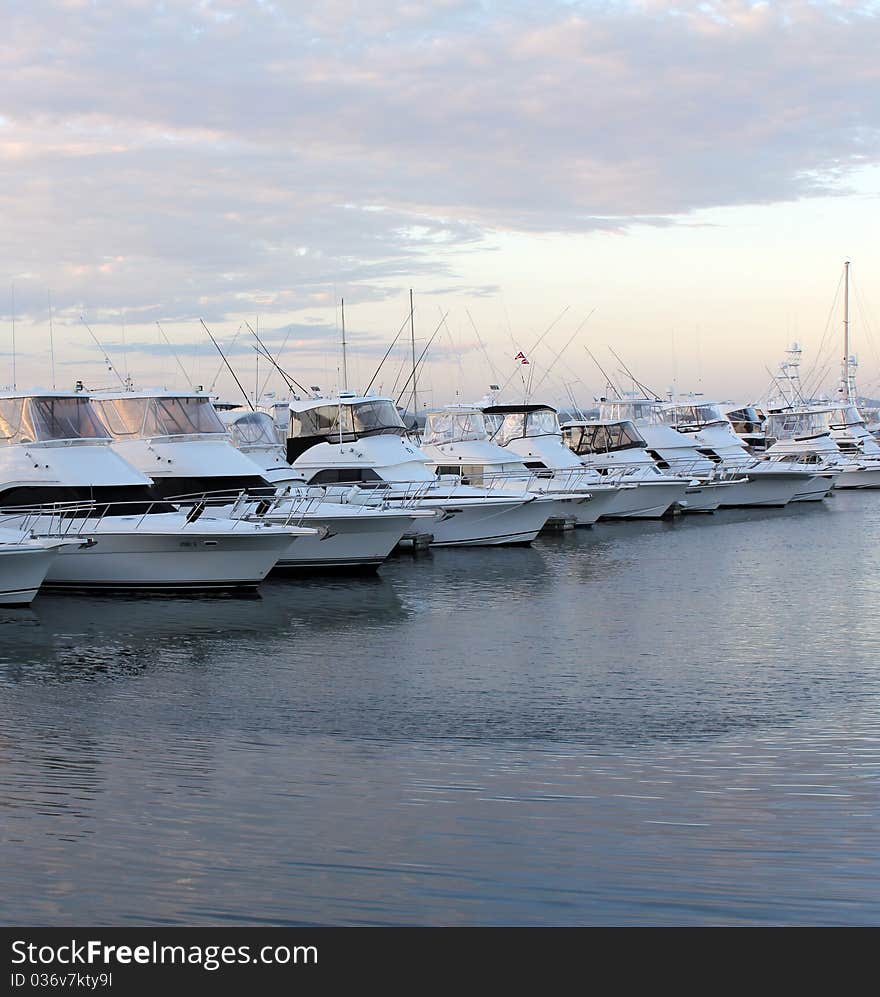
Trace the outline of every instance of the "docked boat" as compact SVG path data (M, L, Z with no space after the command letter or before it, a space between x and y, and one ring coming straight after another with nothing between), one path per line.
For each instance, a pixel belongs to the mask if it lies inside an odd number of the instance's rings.
M633 486L606 479L596 470L584 466L564 443L557 410L546 404L491 404L482 408L491 441L505 450L533 473L548 475L560 486L589 490L591 497L589 502L578 507L578 525L591 525L604 516L611 516L631 497L623 493L633 490Z
M92 542L84 537L45 536L35 537L23 528L9 529L0 525L0 606L26 606L32 602L46 578L48 572L63 548L87 546Z
M329 493L354 492L353 500L367 504L378 501L388 505L431 510L436 514L429 527L434 546L474 546L530 543L546 524L550 511L537 495L524 491L519 494L500 486L476 487L464 483L459 475L436 475L425 452L405 437L407 430L392 399L343 392L334 398L294 398L290 401L286 459L308 484L326 486ZM418 527L413 527L413 535L423 531Z
M768 403L765 425L766 455L770 461L803 464L832 481L833 487L839 489L859 489L880 487L880 461L873 454L872 448L877 444L866 431L860 414L854 403L834 404L826 400L810 400L805 397L800 376L802 350L799 343L795 342L786 350L786 358L780 365L778 376L774 379L779 395ZM855 393L850 357L844 361L842 394Z
M288 530L254 524L221 522L202 515L203 507L183 512L153 496L151 480L113 452L108 434L87 396L76 392L42 392L0 394L0 504L7 526L26 527L36 538L87 537L92 543L63 545L44 578L46 587L121 590L235 589L257 587L293 538Z
M684 437L692 440L700 454L707 457L733 480L729 488L725 489L721 507L783 507L792 501L822 500L833 484L825 476L808 469L760 459L749 452L744 442L739 438L721 406L695 394L673 399L659 409L660 417Z
M325 486L311 486L287 463L285 448L279 443L273 417L264 412L236 408L218 411L218 415L230 434L231 444L258 465L261 476L276 489L276 497L263 515L271 521L296 523L318 529L319 536L300 539L278 563L277 568L286 570L377 567L387 558L405 535L416 529L422 534L430 534L435 515L433 510L415 508L414 502L395 505L383 504L373 491L359 497L371 500L371 504L352 500L351 489L337 494L331 502ZM359 486L353 486L356 494L360 494Z
M584 465L628 487L621 489L620 495L611 512L606 514L607 518L659 519L686 502L686 494L692 483L689 477L678 477L661 470L654 459L648 454L646 442L632 422L622 419L613 421L591 420L569 421L562 424L563 441Z
M739 478L716 467L716 463L700 452L694 442L671 426L665 418L661 400L633 395L626 395L621 397L603 400L599 407L600 419L609 423L624 420L633 423L646 445L644 449L661 470L679 478L687 478L689 482L681 505L687 512L713 512L721 507L726 493Z
M472 405L451 405L444 408L426 412L424 430L421 435L421 447L438 475L457 475L466 483L479 486L492 483L517 492L526 491L536 495L548 506L549 522L589 525L597 520L606 493L617 491L600 482L597 475L588 484L588 475L580 469L559 472L549 468L530 468L512 451L490 441L484 415L480 408ZM590 484L597 486L594 493ZM595 494L597 502L593 508Z

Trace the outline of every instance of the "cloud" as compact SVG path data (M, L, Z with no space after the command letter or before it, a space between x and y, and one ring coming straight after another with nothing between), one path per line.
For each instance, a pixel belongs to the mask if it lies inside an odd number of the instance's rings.
M880 20L875 3L601 2L492 3L474 0L296 3L132 0L112 3L29 3L7 18L0 60L1 272L16 283L19 308L35 318L45 312L45 287L51 287L60 320L116 321L124 309L131 322L219 320L245 314L286 314L332 302L342 287L351 303L383 300L414 281L460 287L463 256L500 231L549 232L625 231L635 224L672 225L700 208L783 201L843 190L850 172L880 159Z

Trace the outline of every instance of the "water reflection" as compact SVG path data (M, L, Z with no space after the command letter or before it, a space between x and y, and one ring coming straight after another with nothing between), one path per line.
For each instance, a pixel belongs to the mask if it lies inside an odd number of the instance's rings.
M259 599L124 599L41 596L31 610L0 614L0 922L36 923L875 923L880 917L880 870L875 837L880 769L880 675L876 663L879 495L836 496L827 508L733 512L660 523L611 524L541 541L529 549L442 552L392 560L377 578L272 581Z

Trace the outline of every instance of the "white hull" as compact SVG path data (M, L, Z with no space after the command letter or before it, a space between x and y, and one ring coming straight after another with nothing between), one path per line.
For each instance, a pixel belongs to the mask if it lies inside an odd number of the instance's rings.
M809 479L806 486L799 491L792 500L794 502L823 501L830 493L839 477L836 473L834 474L816 475Z
M576 525L581 526L590 526L596 523L600 518L609 514L609 510L615 508L619 500L619 496L622 490L619 486L611 486L591 487L587 484L586 488L590 491L590 499L575 506L576 518Z
M713 512L721 506L725 488L733 487L729 484L717 482L719 483L706 483L698 485L688 485L683 500L684 509L688 512Z
M43 548L36 546L21 545L0 548L0 605L6 606L27 605L31 603L43 583L47 573L59 553L58 548Z
M291 543L290 533L281 529L270 529L209 519L206 515L192 524L185 524L185 516L175 513L142 516L108 517L94 523L84 520L77 530L95 542L89 547L65 547L47 571L45 586L53 588L90 588L113 590L239 589L257 587ZM59 521L38 520L33 525L35 532L57 530Z
M602 515L606 518L631 518L658 519L663 517L674 503L683 500L688 486L684 481L662 482L640 482L635 483L637 487L621 489L611 509Z
M837 481L835 488L840 489L861 489L880 488L880 466L875 467L866 467L850 469L844 468Z
M811 478L809 475L786 471L776 472L750 472L746 470L742 473L748 476L746 480L729 484L724 490L721 508L744 507L783 507L793 500L800 490L804 490Z
M322 535L297 538L281 556L274 567L285 570L371 567L380 565L395 548L402 538L415 525L420 526L422 532L430 533L434 519L430 517L415 518L405 513L394 514L384 511L378 515L370 512L341 516L308 515L297 521L299 525L318 528Z
M481 546L528 543L535 539L546 523L552 503L536 500L470 499L450 497L445 499L428 499L421 502L419 508L435 508L441 513L422 530L417 525L413 533L429 532L434 536L433 546Z

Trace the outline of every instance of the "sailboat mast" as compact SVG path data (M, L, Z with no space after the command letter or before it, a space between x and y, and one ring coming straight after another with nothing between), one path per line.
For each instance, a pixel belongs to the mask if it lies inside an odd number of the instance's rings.
M849 361L850 354L849 343L849 273L850 261L845 261L844 304L844 342L843 369L844 389L847 401L852 401L851 392L850 370Z
M348 391L347 366L346 345L345 330L344 297L341 301L341 317L342 339L342 355L343 377L343 386L344 390Z

